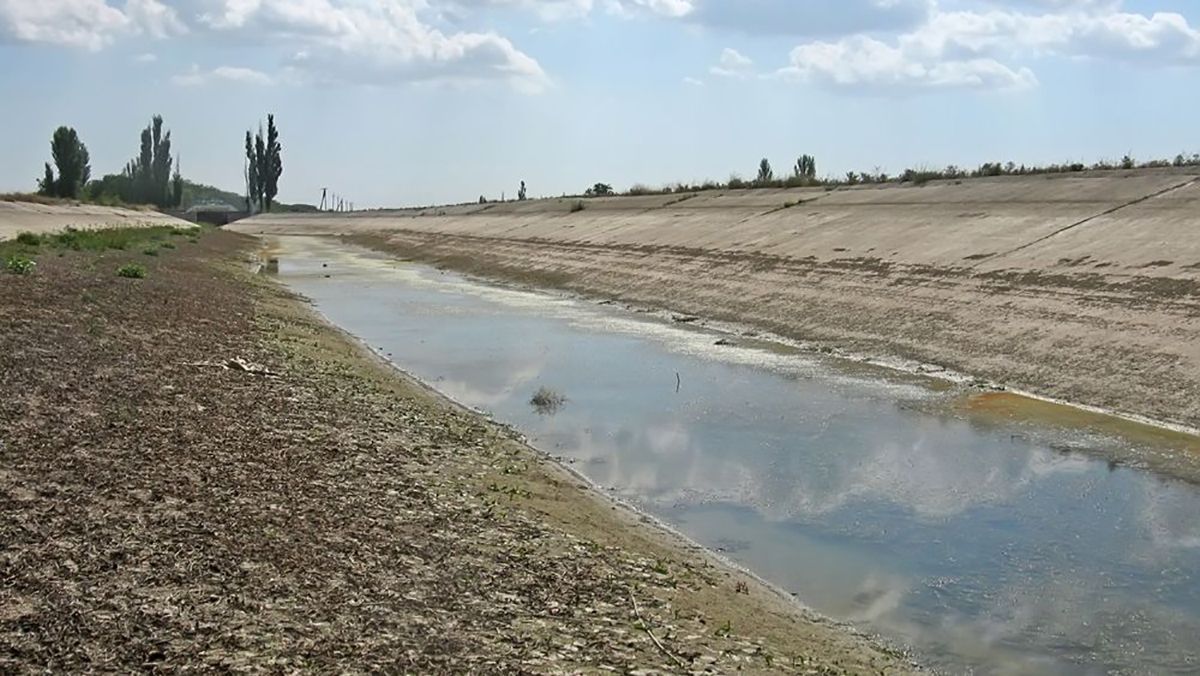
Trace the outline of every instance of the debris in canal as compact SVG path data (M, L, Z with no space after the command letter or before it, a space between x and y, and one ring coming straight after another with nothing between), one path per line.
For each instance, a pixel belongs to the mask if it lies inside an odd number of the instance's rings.
M567 398L562 394L544 386L541 386L530 399L530 403L540 415L552 415L558 412L567 402Z

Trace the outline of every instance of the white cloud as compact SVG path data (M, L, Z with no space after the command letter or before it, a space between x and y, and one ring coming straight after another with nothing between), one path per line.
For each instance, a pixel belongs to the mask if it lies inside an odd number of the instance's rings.
M525 91L538 91L548 85L548 79L538 62L496 32L441 31L436 25L441 12L452 6L537 6L566 12L591 10L592 0L387 0L364 2L357 0L179 0L170 6L158 0L126 0L119 8L114 0L0 0L0 36L24 42L39 42L99 50L121 37L142 35L160 39L189 32L179 12L196 21L191 28L195 40L236 37L280 51L274 60L288 62L299 76L330 81L387 84L411 81L507 82ZM197 76L209 81L213 74L188 73L180 77L189 82ZM237 74L226 72L217 79L233 80Z
M439 10L442 15L452 20L463 20L475 9L516 9L533 12L542 20L551 22L586 17L594 7L594 0L446 0Z
M101 0L0 0L0 30L7 36L18 41L49 43L92 50L98 50L110 42L115 35L129 29L131 21L124 13Z
M608 0L606 6L609 13L621 16L634 16L640 14L646 14L662 16L670 18L678 18L690 15L695 9L695 0Z
M710 28L734 30L746 33L803 36L839 36L862 32L905 30L917 26L929 16L935 6L933 0L839 0L835 2L810 0L688 0L692 10L686 13L687 20Z
M753 61L736 50L731 48L724 48L717 64L710 69L711 74L723 77L744 78L753 75Z
M854 36L834 42L815 42L798 46L791 52L789 65L777 72L782 77L803 80L838 88L885 91L921 88L1018 89L1034 86L1038 80L1027 68L1013 69L993 59L979 58L965 60L923 61L915 58L905 50L865 36Z
M834 87L895 92L934 88L1025 89L1038 83L1031 66L1041 59L1055 57L1120 60L1153 64L1200 64L1200 34L1181 14L1160 12L1149 15L1125 12L1118 0L1020 0L1014 4L983 1L975 3L975 10L943 11L934 8L927 21L909 31L896 33L889 37L859 32L834 40L805 42L792 50L788 65L777 74Z
M186 33L187 29L174 9L156 0L128 0L125 7L125 15L139 31L143 31L156 38L163 38Z
M263 86L273 84L272 79L266 74L256 70L242 67L222 66L209 70L203 70L194 64L191 69L186 73L174 76L170 79L172 83L179 86L193 87L216 83L231 83Z
M186 28L173 9L156 0L128 0L122 9L103 0L0 0L0 35L21 42L46 43L97 51L124 35L147 34L157 39L184 32Z
M426 8L426 3L414 0L377 4L364 4L347 0L224 0L217 11L202 14L201 21L218 33L243 34L248 38L292 48L291 67L311 77L330 81L387 84L409 81L455 81L459 82L506 81L525 91L540 91L549 81L538 62L515 47L508 39L493 32L443 32L423 20L417 9Z
M1181 14L1157 13L1149 16L1115 11L1030 14L1002 11L983 12L947 12L936 15L928 24L900 39L907 49L930 55L991 53L1034 57L1051 55L1121 59L1152 59L1164 62L1196 61L1200 56L1200 35Z
M142 53L136 56L134 60L139 63L151 63L156 62L158 58L156 54L147 52L148 53Z
M682 80L683 83L687 85L697 87L702 87L706 84L701 80L697 78L691 77L684 77Z

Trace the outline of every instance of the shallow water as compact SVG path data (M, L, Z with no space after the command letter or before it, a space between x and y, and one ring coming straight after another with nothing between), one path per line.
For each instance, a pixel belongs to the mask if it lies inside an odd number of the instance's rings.
M1200 488L1102 459L1120 442L1097 431L1001 423L969 417L950 401L956 395L920 379L739 339L737 346L716 346L714 333L583 301L494 287L327 240L285 237L273 242L281 280L313 300L322 314L447 395L515 426L539 448L563 458L596 483L789 591L817 610L912 648L921 662L951 673L1195 673L1200 664ZM567 402L550 413L532 406L529 399L543 386L563 395Z

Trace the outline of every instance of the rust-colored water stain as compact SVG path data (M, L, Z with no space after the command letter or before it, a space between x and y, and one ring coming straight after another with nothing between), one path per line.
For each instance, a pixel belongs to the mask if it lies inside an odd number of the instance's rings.
M1024 422L1063 428L1072 428L1107 434L1137 445L1147 445L1172 449L1183 449L1200 454L1200 437L1185 433L1105 414L1007 392L986 392L968 395L961 402L961 408L971 414L985 419Z

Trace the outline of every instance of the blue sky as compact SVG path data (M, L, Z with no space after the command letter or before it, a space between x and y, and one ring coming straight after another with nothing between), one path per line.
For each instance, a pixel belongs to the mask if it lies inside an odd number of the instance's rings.
M620 186L751 176L764 155L783 171L802 153L815 154L822 175L880 168L893 174L909 166L975 165L992 160L1038 163L1200 153L1200 7L1176 0L407 0L0 0L0 191L32 189L58 124L74 125L90 148L94 175L115 172L136 152L139 130L155 112L164 115L188 178L240 191L242 136L268 112L276 113L285 147L281 199L315 202L326 185L363 206L427 204L512 195L523 179L534 196L576 192L600 180Z

